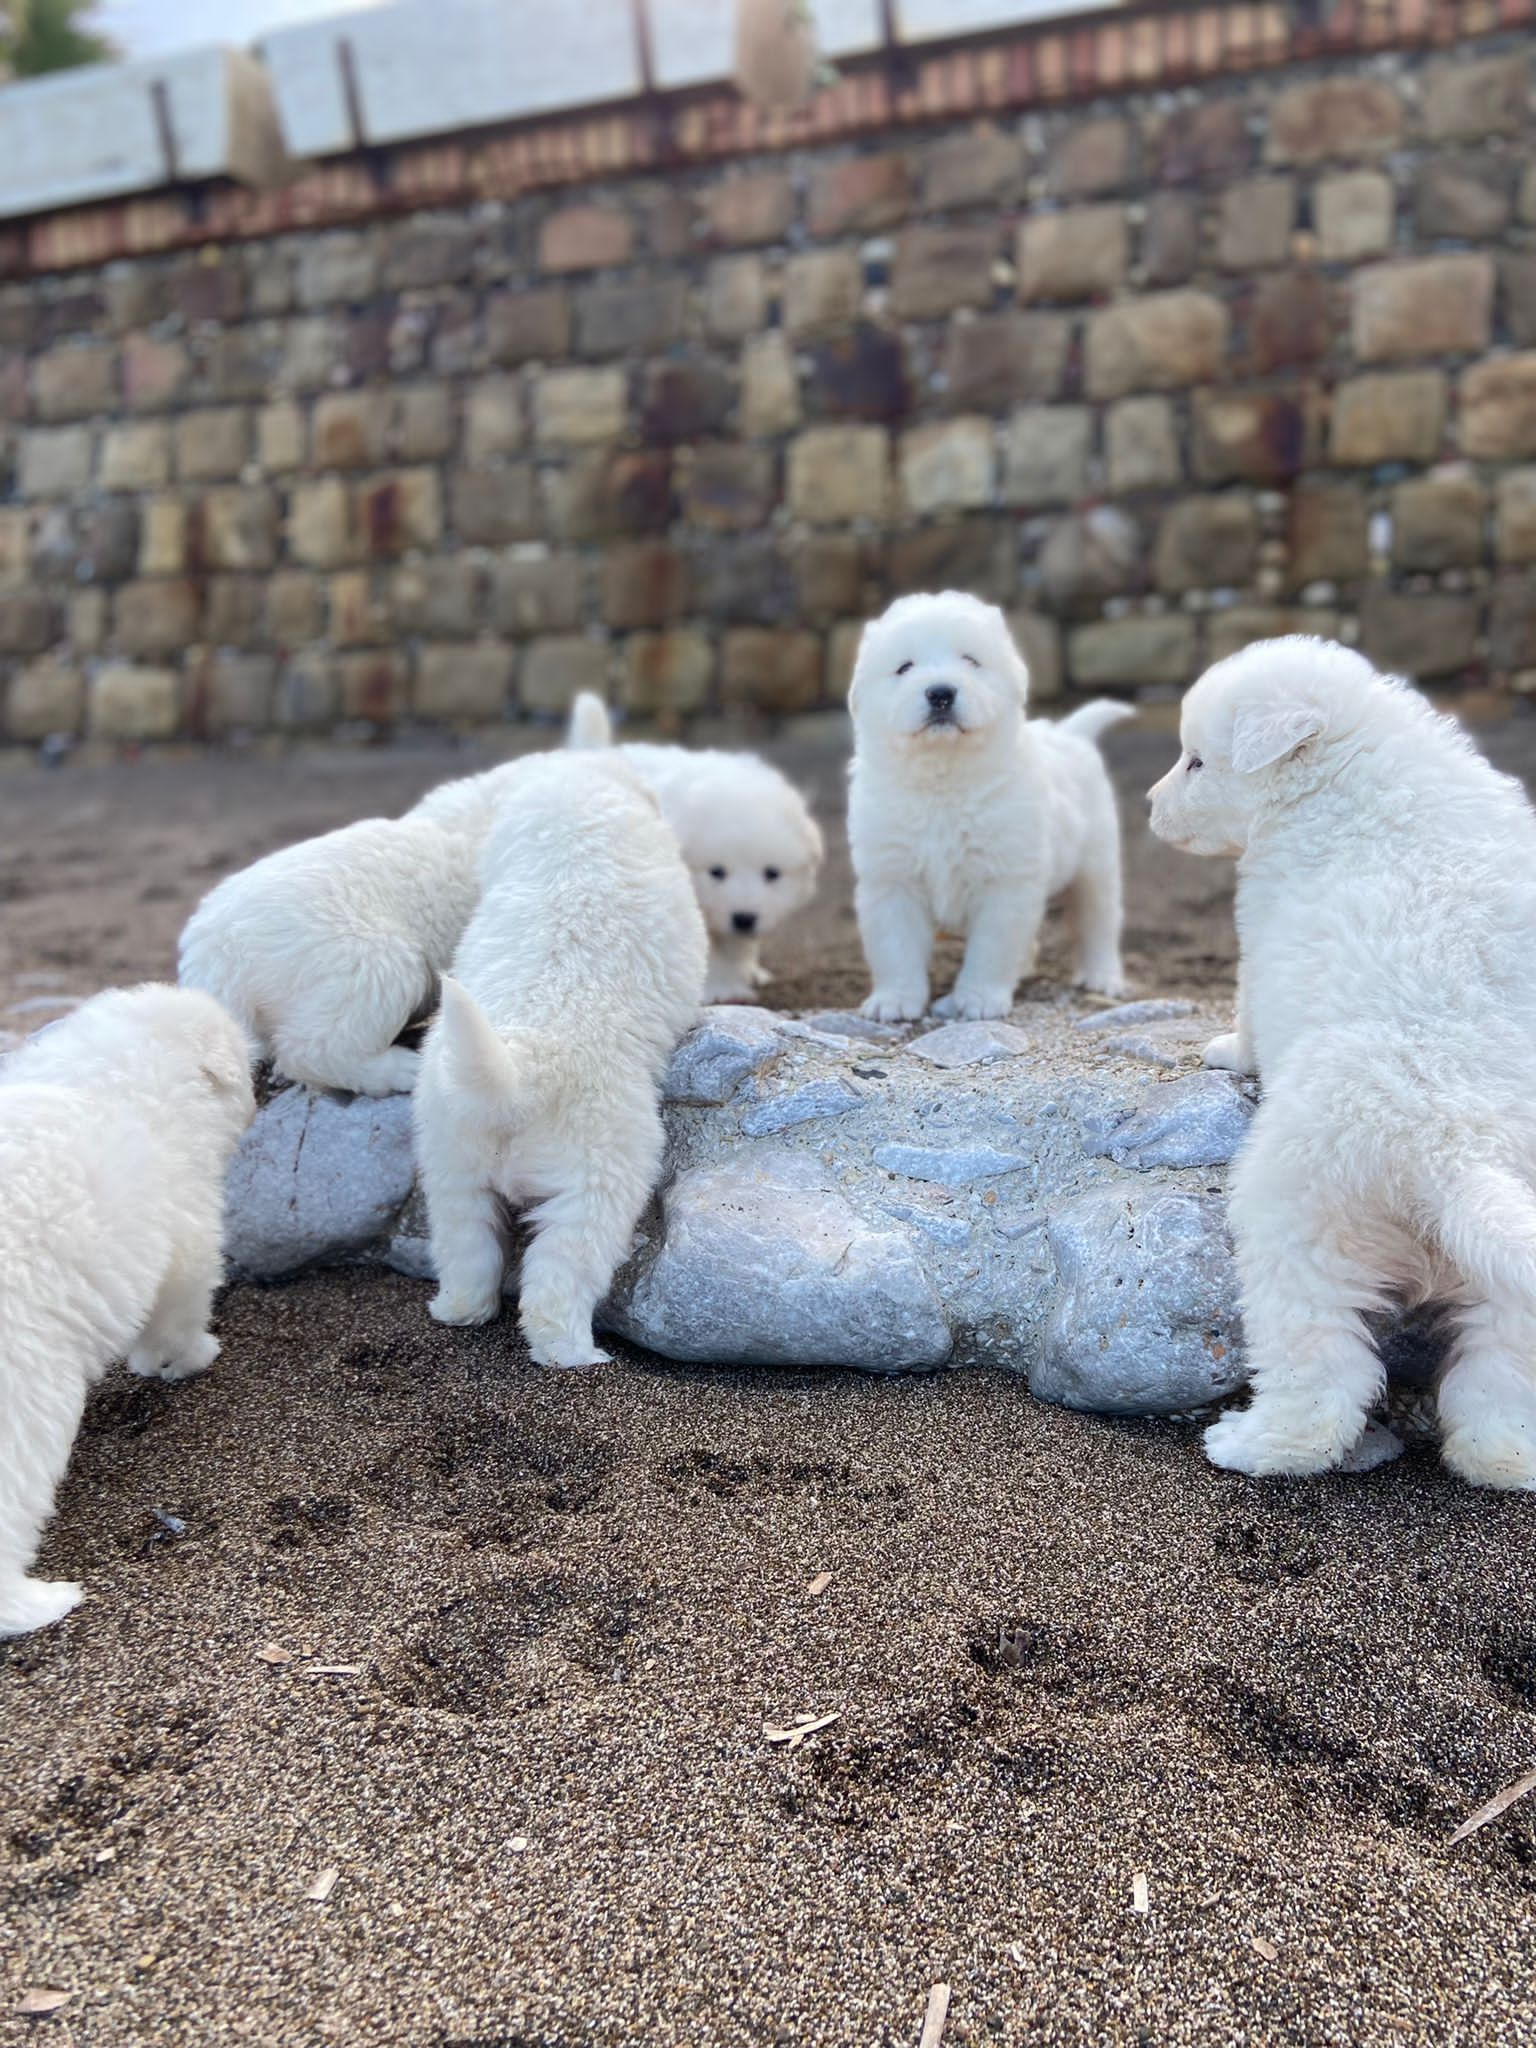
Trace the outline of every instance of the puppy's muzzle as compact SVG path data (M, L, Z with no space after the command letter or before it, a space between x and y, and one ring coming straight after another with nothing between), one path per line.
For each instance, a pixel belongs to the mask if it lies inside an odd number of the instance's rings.
M955 686L947 684L932 684L927 687L924 693L928 708L925 724L929 728L955 725L959 722L954 714L958 692Z
M744 935L753 933L757 929L758 917L755 912L739 911L732 914L732 924L733 930Z

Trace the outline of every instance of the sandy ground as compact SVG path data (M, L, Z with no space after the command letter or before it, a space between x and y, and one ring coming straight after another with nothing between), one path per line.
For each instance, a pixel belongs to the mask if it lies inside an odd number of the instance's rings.
M1530 2040L1536 1797L1453 1849L1454 1824L1536 1761L1536 1504L1470 1493L1420 1453L1368 1478L1255 1485L1206 1467L1190 1424L1105 1422L1035 1405L1017 1382L980 1373L905 1380L679 1369L628 1352L599 1376L547 1376L530 1367L512 1329L440 1331L413 1282L345 1273L225 1298L216 1371L179 1389L110 1377L93 1400L42 1567L86 1578L91 1598L60 1630L0 1649L0 2042L520 2043L520 2048L916 2045L931 1984L953 1987L946 2043L1516 2043ZM0 1027L29 1028L39 998L167 969L184 910L214 877L286 837L405 803L448 764L437 754L386 753L10 773L1 782ZM1224 987L1232 976L1227 874L1150 845L1135 796L1170 757L1166 735L1135 733L1110 743L1127 798L1131 965L1145 988ZM821 906L779 948L781 1002L838 1002L862 989L840 855ZM1483 735L1504 766L1536 768L1534 720ZM831 806L839 765L823 752L792 763ZM14 2016L29 1986L71 1994L51 2018ZM792 1752L764 1729L836 1715Z

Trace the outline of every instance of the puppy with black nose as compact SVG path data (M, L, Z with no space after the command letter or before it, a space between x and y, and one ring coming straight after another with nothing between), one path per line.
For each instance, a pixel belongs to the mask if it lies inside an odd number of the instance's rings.
M857 748L851 772L849 830L860 932L874 983L864 1014L888 1022L919 1018L929 1006L929 960L938 929L966 936L966 955L953 991L933 1007L942 1016L983 1019L1007 1014L1020 978L1030 969L1048 901L1065 892L1076 927L1079 983L1104 994L1123 994L1119 826L1114 794L1093 738L1131 711L1107 700L1087 704L1056 725L1027 722L1028 671L999 610L965 593L900 598L862 634L850 699Z

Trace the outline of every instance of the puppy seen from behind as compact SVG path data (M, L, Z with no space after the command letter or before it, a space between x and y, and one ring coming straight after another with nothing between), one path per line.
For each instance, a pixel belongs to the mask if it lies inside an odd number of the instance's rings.
M703 991L707 947L703 922L675 839L651 793L616 752L571 751L532 757L503 772L502 801L483 850L482 895L443 985L443 1007L426 1040L414 1107L417 1151L439 1288L430 1311L442 1323L481 1323L498 1314L507 1259L507 1206L529 1209L533 1235L523 1256L519 1298L520 1325L537 1364L576 1368L606 1361L593 1339L592 1320L660 1172L665 1140L657 1101L661 1074L675 1043L695 1020Z
M1075 925L1079 984L1105 995L1122 995L1120 836L1114 792L1094 742L1098 734L1132 712L1116 702L1090 702L1056 725L1027 721L1028 672L1000 609L953 591L898 599L861 637L850 700L856 739L848 817L859 929L874 983L864 1014L886 1022L916 1019L929 1009L929 960L939 930L966 937L964 962L952 992L933 1006L940 1016L993 1019L1009 1012L1019 980L1031 970L1047 903L1064 893Z
M419 1055L394 1041L435 1002L439 974L451 956L475 902L477 844L427 818L410 815L402 819L370 819L279 850L219 883L198 905L180 938L179 981L213 995L242 1024L255 1056L269 1058L278 1073L298 1083L378 1096L412 1089Z
M10 1053L0 1070L0 1271L0 1637L23 1633L58 1620L80 1601L80 1585L28 1576L91 1388L118 1357L141 1375L174 1381L208 1369L220 1350L208 1327L211 1299L222 1277L224 1172L255 1109L245 1042L238 1026L206 995L154 984L99 994Z
M1246 1410L1226 1413L1205 1434L1212 1461L1249 1474L1308 1474L1336 1466L1356 1442L1383 1383L1383 1364L1362 1319L1391 1302L1445 1302L1456 1336L1437 1397L1444 1460L1467 1481L1501 1487L1536 1488L1536 816L1519 784L1493 770L1454 723L1346 647L1301 637L1258 644L1215 665L1184 699L1180 759L1151 792L1153 830L1193 854L1238 856L1239 1029L1207 1050L1211 1063L1258 1070L1264 1095L1236 1165L1230 1200L1254 1397Z

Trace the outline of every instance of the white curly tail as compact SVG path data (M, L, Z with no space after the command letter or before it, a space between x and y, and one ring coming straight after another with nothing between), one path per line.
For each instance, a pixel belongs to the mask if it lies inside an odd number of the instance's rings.
M578 694L572 705L565 743L568 748L583 749L598 749L611 747L614 737L611 717L607 706L594 692L584 691Z
M525 1124L533 1110L538 1086L538 1066L532 1042L502 1036L467 990L450 975L442 977L440 1014L434 1030L442 1039L446 1075L459 1098L473 1105L487 1125L503 1131Z
M1095 744L1102 733L1113 726L1137 715L1135 707L1120 701L1100 698L1082 705L1056 723L1056 731L1069 732Z

